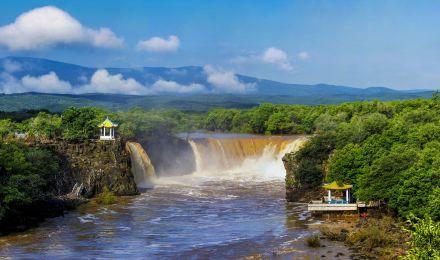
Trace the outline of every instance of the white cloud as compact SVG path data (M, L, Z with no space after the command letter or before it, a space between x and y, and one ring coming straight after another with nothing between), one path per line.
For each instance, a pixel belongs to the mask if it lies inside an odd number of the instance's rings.
M231 59L231 62L236 64L253 63L251 64L261 63L272 64L276 66L281 69L289 71L293 69L293 67L289 60L288 56L286 52L280 49L273 47L269 47L261 53L249 53L245 55L241 55Z
M111 75L108 71L104 69L100 69L95 72L91 78L90 83L82 86L75 90L76 93L106 93L123 94L138 95L149 94L152 92L139 82L132 78L124 79L122 74Z
M97 30L83 26L83 25L68 13L56 7L50 6L45 6L28 11L19 15L13 23L0 27L0 45L4 45L13 51L24 50L32 50L44 48L59 44L66 44L77 43L88 44L97 47L110 48L121 47L123 43L122 39L117 37L109 28L100 28Z
M189 85L183 85L178 83L174 81L168 81L160 79L155 82L152 86L152 91L155 92L159 93L163 92L176 93L188 93L201 92L205 91L205 87L201 84L193 83Z
M2 72L1 74L0 72L0 93L10 94L13 93L19 93L26 92L23 87L20 81L19 81L14 77L10 74L6 72Z
M72 87L69 82L64 81L59 79L57 75L53 72L43 75L36 77L31 76L27 75L21 79L17 79L13 76L6 72L0 73L0 92L8 94L15 93L33 92L48 93L72 93Z
M22 85L25 90L30 91L44 93L68 93L72 92L72 87L69 82L64 81L59 79L55 72L50 72L50 73L37 77L33 77L28 75L23 77L21 80Z
M8 72L6 73L11 73L16 72L21 70L22 68L21 64L12 60L7 59L3 61L3 65L4 71Z
M266 49L263 53L261 57L261 60L266 63L276 64L278 66L283 69L288 70L292 70L292 66L289 61L286 53L282 50L274 47L271 47Z
M178 37L173 35L171 35L166 39L158 37L153 37L147 40L141 41L139 41L137 46L138 50L144 50L152 52L170 52L177 51L180 45L180 41Z
M256 84L244 83L240 82L236 75L231 71L226 71L221 69L217 69L207 64L204 68L204 72L206 73L208 82L213 85L215 92L228 93L243 93L254 90Z
M308 60L310 57L309 53L305 51L300 52L298 54L298 58L301 60Z
M9 73L5 71L0 73L0 93L4 93L8 94L15 93L31 92L48 93L73 94L94 93L106 93L136 95L145 95L165 93L200 93L209 91L204 85L196 83L186 84L180 84L174 81L170 81L162 79L157 80L153 85L145 85L132 78L124 78L122 74L110 74L106 69L98 69L91 77L89 81L85 76L80 76L81 85L73 86L68 82L60 79L54 71L40 76L33 76L27 75L18 80ZM256 84L242 83L232 71L227 71L207 65L203 68L207 76L207 80L213 87L212 92L217 93L243 93L254 90Z

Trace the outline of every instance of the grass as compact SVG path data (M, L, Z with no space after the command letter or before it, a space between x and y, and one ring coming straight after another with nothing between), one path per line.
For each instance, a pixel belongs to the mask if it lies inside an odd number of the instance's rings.
M313 247L314 248L319 247L321 246L320 239L318 235L314 235L306 238L306 242L309 247Z
M109 191L110 190L106 187L104 187L103 192L97 196L96 201L98 204L102 204L107 205L114 204L116 201L116 197L113 192Z

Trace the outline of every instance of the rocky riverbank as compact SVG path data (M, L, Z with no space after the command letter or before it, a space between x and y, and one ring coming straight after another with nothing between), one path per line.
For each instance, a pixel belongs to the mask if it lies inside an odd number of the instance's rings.
M96 140L76 142L69 142L62 140L54 140L43 142L36 142L30 145L51 150L59 156L61 169L56 179L58 195L65 195L75 190L78 196L89 198L93 197L107 189L115 194L119 196L128 195L136 195L138 192L133 175L130 170L131 164L129 155L126 151L124 141L119 139L112 141L102 141Z
M52 151L58 157L59 170L56 175L53 184L51 195L46 195L41 199L25 206L21 206L15 214L4 217L0 223L0 235L16 231L21 231L36 226L45 219L63 215L66 211L71 210L88 201L88 198L92 198L106 191L118 196L135 195L139 193L135 183L133 175L130 170L131 164L129 155L125 150L124 141L118 139L114 141L100 141L96 140L90 141L72 142L68 142L64 140L54 140L36 141L28 142L27 145L31 147L35 147Z
M402 223L391 217L387 216L382 216L363 218L359 218L354 215L350 218L339 218L335 217L327 219L320 224L314 227L320 233L319 237L324 240L337 241L345 243L353 252L351 256L354 259L396 259L405 254L408 246L409 234L404 231Z
M298 169L299 167L298 163L295 156L295 152L287 153L287 154L282 158L286 172L285 182L286 184L286 200L290 202L307 202L320 197L325 194L323 194L321 187L317 187L310 184L306 178L304 178L308 176L300 176Z

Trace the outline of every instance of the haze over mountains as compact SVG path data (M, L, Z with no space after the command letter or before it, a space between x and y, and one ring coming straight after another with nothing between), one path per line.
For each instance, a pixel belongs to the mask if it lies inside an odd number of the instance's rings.
M208 106L245 107L256 105L262 102L311 104L338 103L346 101L378 99L384 100L397 99L405 99L419 97L430 97L433 91L413 90L401 91L383 87L359 88L321 84L316 85L290 84L241 75L212 66L188 66L175 68L153 67L131 68L92 68L44 59L21 57L8 57L0 59L0 92L13 95L1 96L0 110L9 110L5 104L14 100L18 102L25 97L29 100L32 96L37 99L38 93L46 93L45 100L50 100L49 94L66 94L56 96L57 104L71 103L70 99L83 100L76 105L111 102L102 106L114 108L116 103L125 105L116 108L126 108L134 105L143 107L152 108L151 103L160 103L160 107L174 107L181 108L182 102L194 104L210 100ZM148 100L150 105L143 104L141 100ZM45 103L35 108L46 107ZM14 94L16 93L33 93L31 94ZM102 93L92 95L89 93ZM131 102L136 99L135 104Z

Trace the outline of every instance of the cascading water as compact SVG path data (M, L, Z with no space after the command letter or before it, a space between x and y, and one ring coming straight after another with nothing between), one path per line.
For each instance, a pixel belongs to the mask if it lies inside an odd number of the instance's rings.
M285 176L285 170L282 162L282 158L286 153L297 150L308 139L303 136L288 137L282 136L273 136L269 137L261 136L244 136L246 137L228 138L198 138L190 139L189 142L194 152L196 163L196 171L193 175L200 176L216 176L222 179L245 179L262 180L283 179Z
M126 149L129 153L131 158L131 170L134 176L135 182L138 188L151 188L153 185L156 178L155 170L153 165L149 157L143 148L139 143L133 142L126 142Z

